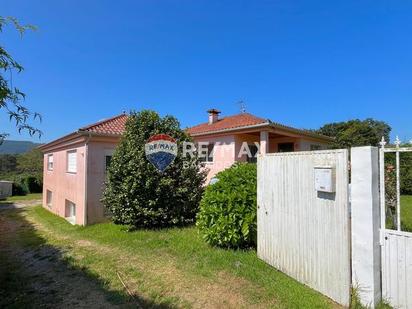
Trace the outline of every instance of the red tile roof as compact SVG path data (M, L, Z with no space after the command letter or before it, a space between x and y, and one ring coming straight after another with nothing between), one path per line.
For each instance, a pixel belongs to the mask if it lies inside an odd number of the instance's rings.
M228 116L220 119L216 122L212 124L207 123L203 123L187 129L187 131L190 135L195 134L199 134L208 132L217 131L228 129L238 128L248 126L260 124L269 122L267 119L261 118L248 113L236 114L238 115Z
M214 124L203 123L187 129L186 132L192 135L197 135L217 133L221 131L246 127L256 125L266 125L287 130L301 134L325 140L333 140L333 138L316 134L310 131L298 129L282 125L278 123L271 122L270 120L254 116L248 113L236 114L238 115L228 116L220 119ZM129 116L126 114L121 114L114 117L107 119L98 122L84 127L70 134L44 145L40 146L39 149L45 149L56 145L60 143L64 140L77 134L83 132L87 132L94 133L98 135L110 135L119 136L123 134L125 130L125 125Z
M79 131L85 131L100 134L120 135L124 134L126 121L129 115L125 114L121 114L114 117L100 121L96 123L87 126L79 129Z
M203 123L187 129L188 134L193 134L204 133L214 131L218 131L227 129L238 128L246 126L255 125L269 122L267 119L261 118L248 113L236 114L238 115L228 116L220 119L214 124ZM83 131L95 133L100 134L106 134L121 135L124 133L126 120L127 120L128 116L127 114L121 114L114 117L100 121L96 123L80 128L79 131Z

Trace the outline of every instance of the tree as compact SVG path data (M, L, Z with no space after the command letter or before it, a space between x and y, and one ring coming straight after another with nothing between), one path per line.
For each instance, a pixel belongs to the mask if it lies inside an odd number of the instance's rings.
M316 131L317 133L336 138L332 146L334 148L346 148L360 146L378 146L383 136L388 141L391 128L388 124L382 121L379 121L369 118L363 121L358 119L350 120L345 122L341 122L326 124Z
M22 72L24 68L9 54L3 46L0 46L0 110L3 109L9 116L10 121L14 120L19 133L23 131L29 132L30 136L36 135L41 136L41 131L33 126L29 123L30 119L36 120L37 119L41 121L41 117L40 114L30 112L22 103L26 95L13 85L12 78L13 73L17 72L18 73ZM28 30L34 30L35 28L30 25L21 25L16 18L10 17L5 18L0 16L0 32L2 32L5 26L11 23L17 29L21 36ZM8 134L0 131L0 144Z
M21 154L17 156L17 170L21 173L29 174L35 176L42 175L43 171L43 155L41 151L37 148L33 148L33 149L25 153Z
M0 174L8 173L16 171L17 161L16 155L10 154L1 154L0 157Z
M199 159L195 156L183 156L183 142L191 141L190 137L181 129L178 121L171 116L160 117L156 112L145 110L137 113L132 112L127 121L125 132L111 160L103 196L103 203L111 213L115 223L127 225L131 228L178 226L194 223L200 200L202 195L205 178L205 173L200 170ZM145 145L148 139L157 134L167 134L178 141L178 153L172 164L161 173L147 160L145 153Z
M28 193L38 193L42 192L43 179L42 175L43 169L43 156L40 150L35 148L25 153L19 154L6 154L0 155L0 179L13 181L13 195L24 195Z

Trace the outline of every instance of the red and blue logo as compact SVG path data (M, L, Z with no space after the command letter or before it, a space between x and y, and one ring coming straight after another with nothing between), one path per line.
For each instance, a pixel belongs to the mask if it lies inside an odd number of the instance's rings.
M145 145L145 151L146 157L150 163L152 163L161 173L171 164L172 164L177 155L177 144L175 139L170 136L166 134L158 134L149 138Z

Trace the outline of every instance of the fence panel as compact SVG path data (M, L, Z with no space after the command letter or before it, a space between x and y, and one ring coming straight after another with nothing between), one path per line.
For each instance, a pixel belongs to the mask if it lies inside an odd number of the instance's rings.
M382 254L383 280L382 279L383 285L382 289L384 299L389 301L395 308L412 308L412 237L411 233L402 232L391 230L384 230L384 245Z
M350 234L348 188L348 150L329 150L325 151L269 154L259 157L258 162L258 254L260 258L288 275L328 296L343 305L349 305L351 276L350 271ZM335 170L336 188L335 193L327 193L315 191L315 167L331 167Z

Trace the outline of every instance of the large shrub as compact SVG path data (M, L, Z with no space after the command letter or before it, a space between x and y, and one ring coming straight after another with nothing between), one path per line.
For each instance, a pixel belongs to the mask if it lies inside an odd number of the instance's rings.
M5 180L13 181L13 195L25 195L28 193L41 193L43 185L43 155L41 151L35 148L25 153L14 155L0 155L0 179Z
M15 195L25 195L29 193L41 193L42 191L43 186L42 177L38 175L33 175L35 176L25 174L15 175L11 174L13 175L8 175L10 176L4 179L9 180L13 182L13 187L12 194Z
M256 217L256 201L257 175L256 164L244 163L239 163L221 172L217 175L218 181L206 188L205 192L200 205L200 211L197 217L197 225L205 241L212 245L223 247L240 248L254 246L256 245L256 232L257 228Z
M200 170L197 157L183 156L182 151L182 142L190 141L190 137L181 129L179 123L175 118L170 116L161 117L154 111L142 111L138 113L132 113L127 121L125 132L116 150L110 163L103 199L103 203L111 213L115 223L127 225L131 228L177 226L194 223L202 193L205 176ZM173 163L161 173L147 160L145 153L145 144L149 138L157 134L167 134L178 141L178 154Z
M23 183L25 187L27 187L29 193L41 193L43 184L42 185L42 180L37 177L33 176L25 176L27 177L23 177L21 182Z
M404 153L400 153L400 172L401 190L401 194L408 195L412 195L412 153L408 152L402 152ZM407 144L409 145L404 145L407 147L411 147L411 145Z
M20 196L27 195L29 192L29 190L26 184L23 184L25 183L14 181L12 187L12 195L15 196L15 195Z

